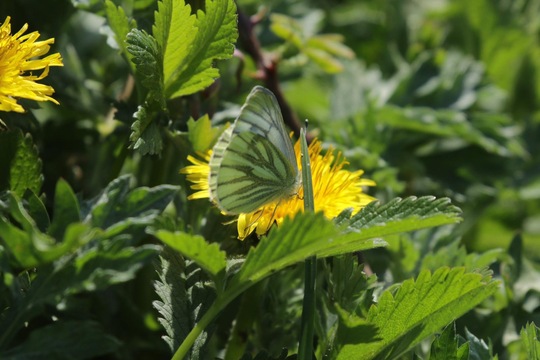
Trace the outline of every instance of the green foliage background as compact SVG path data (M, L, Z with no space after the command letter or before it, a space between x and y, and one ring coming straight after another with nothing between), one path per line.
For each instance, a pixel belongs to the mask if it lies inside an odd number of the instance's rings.
M172 357L197 324L205 323L186 353L189 358L284 358L296 352L300 322L303 260L313 254L325 259L319 261L315 355L319 358L396 358L517 359L538 358L539 291L540 229L540 40L540 1L440 0L238 1L239 27L233 1L187 1L191 9L175 1L136 0L61 0L37 1L14 0L0 2L0 21L10 15L14 33L26 22L44 38L55 37L53 51L62 53L64 68L54 68L44 82L53 86L60 105L25 102L26 114L0 113L9 130L0 133L0 357L8 359L45 358L163 359ZM311 134L344 153L351 169L361 169L378 184L369 193L381 200L350 220L345 214L333 223L309 213L269 234L268 238L236 241L234 225L225 226L223 217L205 201L186 201L191 191L179 169L187 165L186 155L210 148L224 122L233 120L247 93L254 85L277 86L292 112L284 114L288 126L297 132L301 119L309 118ZM252 29L242 27L253 14L260 20ZM265 73L256 54L267 56ZM253 50L254 38L262 48Z

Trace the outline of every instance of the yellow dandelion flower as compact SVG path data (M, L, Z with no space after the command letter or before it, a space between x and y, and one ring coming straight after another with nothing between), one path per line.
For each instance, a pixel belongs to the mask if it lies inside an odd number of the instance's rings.
M40 35L37 31L23 35L28 28L27 23L15 34L11 35L10 17L8 16L5 21L0 27L0 111L7 111L24 112L24 108L16 102L18 97L38 101L50 101L58 105L58 102L50 96L54 93L53 87L36 82L45 78L48 74L50 66L64 66L59 52L40 59L38 57L46 54L50 49L50 44L54 43L54 38L43 41L36 41ZM41 74L33 76L32 71L42 70Z
M353 208L355 213L376 199L363 192L364 186L375 186L374 181L362 178L363 170L353 172L343 169L347 163L340 153L335 154L332 149L328 150L325 155L321 155L322 146L320 141L314 140L308 148L312 171L315 211L322 211L327 218L334 218L347 208ZM274 222L279 226L287 216L293 216L298 212L303 211L303 188L300 187L298 194L284 200L268 204L250 213L238 215L237 222L238 238L242 240L255 231L258 236L265 234ZM187 180L193 184L191 188L198 191L187 197L191 200L205 198L209 198L209 177L210 171L209 162L211 155L211 150L204 154L199 154L203 161L189 155L187 160L194 164L184 167L181 172L187 175ZM295 145L295 152L298 165L301 169L300 143L298 140Z

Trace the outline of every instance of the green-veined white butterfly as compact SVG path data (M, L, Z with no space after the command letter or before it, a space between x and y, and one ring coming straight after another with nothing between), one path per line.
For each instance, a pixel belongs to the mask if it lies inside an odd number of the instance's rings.
M296 194L301 181L292 142L285 128L279 105L273 93L264 87L256 86L252 90L233 125L222 134L213 149L213 153L209 162L210 168L209 182L210 198L221 210L229 214L249 213L267 204Z

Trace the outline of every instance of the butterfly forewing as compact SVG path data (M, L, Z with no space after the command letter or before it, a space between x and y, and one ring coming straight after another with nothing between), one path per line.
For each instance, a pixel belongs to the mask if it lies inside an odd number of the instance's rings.
M260 135L267 139L276 146L295 168L297 169L295 153L289 136L285 128L283 119L279 105L273 93L265 88L260 86L255 86L247 98L246 102L242 108L234 126L234 133L237 134L245 132L252 132Z
M273 94L265 88L258 86L252 90L233 125L224 132L214 147L210 163L210 172L209 183L211 200L215 202L222 211L230 214L249 213L264 205L281 198L293 195L297 190L299 179L298 170L293 147L290 138L285 130L279 106Z

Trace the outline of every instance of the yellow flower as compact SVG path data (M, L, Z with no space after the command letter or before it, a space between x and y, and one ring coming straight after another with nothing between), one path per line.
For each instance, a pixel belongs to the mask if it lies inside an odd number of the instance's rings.
M313 140L308 149L311 162L315 211L322 211L326 217L332 219L348 208L353 208L355 213L376 199L363 192L363 186L375 186L374 181L361 178L363 170L352 172L342 169L347 163L339 151L336 156L331 148L325 155L321 155L322 146L318 140ZM298 195L278 202L268 204L253 212L239 215L237 220L238 238L242 240L254 231L259 235L265 234L274 222L280 225L287 216L293 216L298 212L303 210L303 188L300 187ZM182 169L181 173L187 174L187 180L194 184L190 187L198 191L189 196L189 200L205 198L209 198L209 162L211 154L211 150L204 154L198 155L205 160L200 160L188 155L188 160L193 164ZM298 165L301 169L300 142L295 143L295 151Z
M47 53L50 49L50 44L54 43L54 38L43 41L36 41L40 36L38 31L23 35L28 28L26 23L16 34L12 35L9 15L0 27L0 111L7 111L24 112L24 108L17 103L17 98L24 98L39 101L49 101L59 104L56 100L49 96L54 93L53 87L35 82L45 78L48 74L50 66L63 66L62 60L59 53L52 54L42 59L36 58ZM44 70L38 75L33 75L32 71Z

